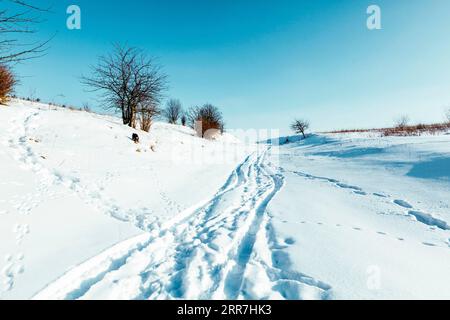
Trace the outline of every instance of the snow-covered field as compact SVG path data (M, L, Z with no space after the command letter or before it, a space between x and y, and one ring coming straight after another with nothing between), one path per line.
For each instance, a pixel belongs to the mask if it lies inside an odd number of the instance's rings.
M275 143L252 145L240 143L228 135L216 141L199 140L188 128L156 123L150 134L140 133L141 145L130 142L131 131L115 118L17 101L10 107L0 109L0 298L71 299L339 299L450 298L450 135L398 138L383 138L367 134L321 135L279 146Z

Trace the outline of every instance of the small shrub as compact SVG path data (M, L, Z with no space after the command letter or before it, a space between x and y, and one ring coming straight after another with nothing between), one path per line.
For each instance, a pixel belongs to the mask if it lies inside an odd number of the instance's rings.
M206 104L201 107L194 107L189 110L187 117L188 122L190 127L194 129L200 137L205 138L213 138L219 133L223 133L225 129L225 125L222 114L218 108L210 104Z
M10 69L6 66L2 65L0 65L0 104L4 104L8 101L11 94L13 93L15 85L17 84L17 82L14 75Z
M166 109L163 110L162 114L169 124L177 124L178 121L183 112L182 111L182 107L180 101L175 99L173 99L168 102Z
M395 121L395 128L402 129L407 127L410 121L409 117L406 115L404 115L400 117Z
M88 103L84 103L83 106L83 110L86 112L91 113L91 109Z
M153 119L162 112L160 110L155 104L151 103L147 103L140 105L140 106L137 110L138 118L139 116L140 129L144 131L149 132L153 123Z

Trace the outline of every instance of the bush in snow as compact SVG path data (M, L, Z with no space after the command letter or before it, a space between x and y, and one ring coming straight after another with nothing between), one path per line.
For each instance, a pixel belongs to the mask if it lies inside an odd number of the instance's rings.
M92 111L88 103L84 103L83 106L83 110L86 112L91 113Z
M17 82L14 75L10 69L8 67L4 65L0 65L0 104L5 104L14 90L14 88Z
M181 118L181 122L182 126L186 126L187 122L187 118L185 114L183 114Z
M218 108L210 104L206 104L201 107L194 107L189 110L187 115L188 125L196 131L198 135L204 138L212 138L218 134L223 133L225 126L222 114Z
M305 140L306 136L306 131L309 129L310 125L308 121L306 120L301 120L297 119L292 123L291 128L294 132L298 134L302 134L302 135Z
M406 115L402 115L404 116L400 116L397 120L396 118L395 124L395 128L402 129L407 127L410 121L408 116Z
M166 119L168 123L173 124L177 124L177 123L179 119L182 114L182 107L180 101L175 99L171 99L167 104L167 106L163 113L164 118Z
M156 105L151 102L142 102L137 109L137 113L139 120L138 118L140 125L140 129L144 131L149 132L153 123L153 119L161 113L160 109Z

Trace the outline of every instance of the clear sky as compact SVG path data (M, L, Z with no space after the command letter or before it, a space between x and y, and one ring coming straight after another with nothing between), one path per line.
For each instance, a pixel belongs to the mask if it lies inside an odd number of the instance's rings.
M43 100L76 105L86 102L99 107L92 94L85 91L79 80L80 75L89 73L89 66L95 63L98 56L109 51L113 42L125 43L142 48L150 55L157 57L170 79L170 89L166 96L180 99L185 107L210 102L222 108L228 128L279 128L286 133L293 117L309 118L314 130L386 126L392 124L394 118L407 113L414 122L430 122L443 120L444 111L450 104L450 0L291 0L240 1L236 0L131 0L125 1L85 0L39 0L34 3L52 4L52 11L38 36L43 39L57 32L45 57L18 65L15 70L22 78L18 93L22 96L32 95ZM81 7L82 29L69 31L66 27L66 9L72 3ZM368 30L366 9L371 4L380 5L382 12L382 30Z

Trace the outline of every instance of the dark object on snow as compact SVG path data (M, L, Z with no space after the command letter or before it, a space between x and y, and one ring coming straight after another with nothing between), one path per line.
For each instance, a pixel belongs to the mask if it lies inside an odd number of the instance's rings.
M133 132L132 138L133 142L137 144L138 144L140 140L138 134L134 133Z

